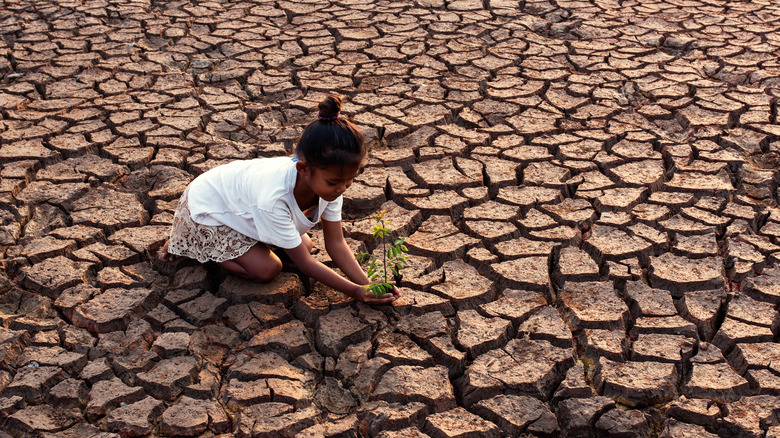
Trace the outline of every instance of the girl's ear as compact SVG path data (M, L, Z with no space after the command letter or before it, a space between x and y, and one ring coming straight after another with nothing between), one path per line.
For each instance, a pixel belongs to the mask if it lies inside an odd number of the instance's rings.
M309 169L305 162L301 162L300 160L296 162L296 168L297 172L303 175L307 175Z

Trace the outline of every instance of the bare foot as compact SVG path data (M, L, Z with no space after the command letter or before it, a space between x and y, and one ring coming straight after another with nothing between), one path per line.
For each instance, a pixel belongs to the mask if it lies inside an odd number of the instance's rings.
M169 245L169 241L168 239L160 249L159 252L160 259L164 261L169 262L173 261L179 258L179 256L172 254L168 251Z

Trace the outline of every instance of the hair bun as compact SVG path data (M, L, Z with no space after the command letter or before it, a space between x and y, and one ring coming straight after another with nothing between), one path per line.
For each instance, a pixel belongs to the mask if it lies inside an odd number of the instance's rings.
M341 99L337 96L329 95L317 105L319 111L318 118L322 120L331 120L337 118L340 112L341 108Z

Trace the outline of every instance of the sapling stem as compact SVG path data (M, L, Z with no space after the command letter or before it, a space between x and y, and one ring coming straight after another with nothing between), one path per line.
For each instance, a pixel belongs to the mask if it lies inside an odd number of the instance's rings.
M383 230L381 242L382 242L383 266L383 277L386 283L388 279L387 270L387 258L386 243L387 237L385 232L384 234L384 230L386 230L385 223L382 217L380 216L379 222Z
M404 244L404 238L398 239L388 247L387 239L392 233L387 227L391 222L384 219L384 212L380 212L372 218L376 221L374 222L372 236L380 241L382 253L381 264L382 281L373 283L366 286L366 290L380 296L389 291L394 287L390 280L388 273L388 264L391 264L390 270L394 276L399 275L400 270L407 266L406 253L408 249ZM356 257L361 264L368 264L367 275L371 281L376 281L380 276L377 267L377 257L373 254L369 254L365 252L356 253Z

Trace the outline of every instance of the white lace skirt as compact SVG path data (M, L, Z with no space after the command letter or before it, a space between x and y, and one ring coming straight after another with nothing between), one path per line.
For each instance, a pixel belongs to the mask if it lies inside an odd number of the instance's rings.
M179 201L174 216L168 249L169 253L195 259L202 263L209 261L222 262L236 258L244 254L253 246L259 242L225 225L215 226L210 226L199 224L193 221L188 207L187 196L189 188L188 186Z

